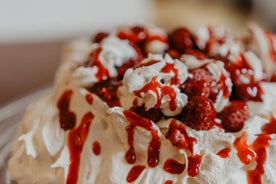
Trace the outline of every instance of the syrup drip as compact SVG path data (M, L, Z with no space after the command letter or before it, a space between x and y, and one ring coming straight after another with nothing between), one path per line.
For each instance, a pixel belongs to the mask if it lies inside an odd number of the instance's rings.
M272 115L271 114L270 122L266 124L262 127L262 132L266 134L275 134L276 132L276 118Z
M92 94L88 93L87 93L85 97L88 104L92 105L93 101L93 98Z
M172 87L170 86L163 86L157 79L157 77L153 77L149 83L145 85L142 89L134 91L134 94L137 96L141 97L141 93L145 93L149 91L154 92L157 98L157 103L155 106L155 108L159 108L160 107L162 98L167 95L170 97L170 101L169 103L171 112L172 111L174 111L177 107L176 97L176 93Z
M61 96L59 100L58 101L57 106L59 110L59 117L60 127L65 130L68 130L74 128L76 123L76 114L69 109L70 105L71 98L73 94L73 91L71 90L66 90Z
M182 164L173 159L168 159L164 164L163 169L167 172L173 174L180 174L184 171L185 167L185 164Z
M231 151L231 149L229 148L225 148L221 150L216 154L222 158L228 158Z
M259 135L252 145L253 148L256 153L256 159L257 165L255 169L251 171L248 171L247 174L248 183L251 184L261 184L261 177L264 172L264 168L263 166L266 160L266 147L269 146L271 139L270 135L264 134L263 135Z
M186 128L184 124L177 123L175 119L172 119L172 120L169 126L168 132L166 134L166 138L169 138L171 140L170 138L173 131L176 130L180 131L184 138L185 139L181 140L181 144L173 142L171 143L175 146L186 149L192 154L193 154L193 145L197 140L193 137L188 136L187 131L186 133Z
M194 177L198 175L199 171L199 167L201 163L202 157L201 155L191 155L193 156L189 156L188 159L188 175L192 177Z
M266 159L266 149L269 145L271 140L271 138L268 134L264 134L258 135L255 141L250 146L247 142L247 135L248 134L244 133L242 135L235 140L234 145L238 152L238 155L240 159L243 163L248 164L253 161L257 161L257 165L255 169L247 172L247 179L249 184L261 184L261 177L264 172L263 164L265 163Z
M171 83L176 85L179 84L180 84L180 82L178 74L178 70L174 64L172 63L167 63L161 70L161 72L168 73L172 72L174 74L172 78L171 79Z
M138 178L145 168L146 167L142 165L138 165L133 167L132 167L127 176L127 182L133 182Z
M98 156L99 154L100 156L101 150L101 146L99 142L98 141L94 141L96 142L93 142L92 146L92 150L94 154Z
M99 58L99 56L102 50L102 48L98 48L98 49L91 53L90 56L90 60L91 66L96 66L98 70L96 74L96 79L97 77L98 81L107 80L105 79L109 78L109 73L108 69L104 68L106 67L104 66Z
M147 130L151 133L152 137L148 148L148 165L151 167L155 167L158 165L159 161L160 147L161 145L160 138L156 129L154 129L152 125L153 123L152 121L141 116L133 112L125 110L124 113L125 116L129 122L133 127L138 126L143 128ZM128 151L126 155L128 154L131 156L135 155L135 150L134 151L133 140L134 132L131 127L130 130L127 130L128 134L128 139L129 147L130 147ZM127 158L131 161L133 161L133 158L129 157L131 158ZM128 153L133 151L134 153ZM129 163L129 160L127 160L128 161Z
M256 158L256 154L252 148L247 142L247 135L244 131L244 133L234 141L234 146L238 152L238 154L237 152L239 158L244 164L248 164Z
M230 96L231 92L226 84L227 75L226 77L226 75L222 73L221 75L218 84L219 82L219 85L221 88L223 92L223 96L226 98L228 98Z
M68 133L68 147L70 155L70 160L71 162L69 166L68 174L66 182L68 184L76 184L78 180L78 175L80 163L81 153L89 132L90 125L94 117L94 116L91 112L87 112L83 117L79 126L72 130Z
M127 125L126 129L128 137L129 150L126 152L125 157L125 158L129 164L131 164L135 163L136 159L136 156L133 143L134 143L134 130L135 126L133 126L132 124L128 126Z
M173 184L173 181L171 180L166 180L164 184Z

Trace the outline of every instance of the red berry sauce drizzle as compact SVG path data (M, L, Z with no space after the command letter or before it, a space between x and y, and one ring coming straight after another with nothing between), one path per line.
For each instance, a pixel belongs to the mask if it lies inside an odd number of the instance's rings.
M66 183L69 184L76 184L78 180L78 176L80 164L81 153L89 132L90 125L94 117L94 116L91 112L87 112L83 117L79 126L75 128L68 133L68 147L70 155L70 162L68 174Z
M136 156L134 148L134 130L135 126L131 124L130 125L126 127L127 134L128 136L128 140L129 148L125 155L125 158L128 163L131 164L135 163L136 159Z
M188 156L188 175L192 177L194 177L198 175L199 173L199 169L202 159L202 155L191 155L193 156Z
M266 159L266 149L269 145L271 140L271 138L269 134L264 134L258 135L252 144L248 144L247 139L247 133L244 132L242 135L235 140L234 145L238 153L237 154L240 159L244 164L248 164L252 162L252 161L256 161L257 165L254 170L251 170L247 171L247 179L249 184L261 184L261 177L264 172L264 168L263 165Z
M133 167L132 167L129 172L127 176L127 182L132 182L136 180L140 175L146 167L142 165L137 165Z
M185 167L185 163L183 164L182 164L177 161L173 159L169 159L165 161L163 168L166 172L173 174L180 174L184 171Z
M155 108L160 108L161 102L161 98L162 100L163 96L168 95L170 98L170 110L174 111L175 110L177 106L176 101L176 93L172 87L168 86L162 86L162 85L157 79L157 77L153 77L149 83L145 85L142 89L134 91L134 94L137 96L141 97L141 94L146 92L151 91L155 93L157 97L157 103L155 106Z
M97 156L100 155L101 151L101 145L98 141L94 141L92 145L92 149L93 153Z
M173 184L173 181L171 180L166 180L164 184Z
M76 121L76 114L69 109L70 105L71 98L73 94L73 91L71 90L66 90L61 96L58 101L57 106L59 110L59 117L60 127L65 130L69 130L75 127Z
M222 158L228 158L231 151L231 149L229 148L225 148L221 150L216 154Z
M160 146L161 146L160 138L156 129L154 129L152 121L137 114L133 112L126 110L125 109L124 114L126 118L130 123L133 127L130 128L130 130L127 130L128 134L128 141L130 149L132 153L130 154L131 156L135 155L135 152L133 144L133 139L134 133L133 129L137 126L143 128L147 130L151 133L152 137L152 138L149 144L148 151L148 163L149 167L155 167L158 165L159 161ZM126 158L127 161L131 164L135 162L135 159L133 158Z
M102 48L100 47L94 51L90 54L90 58L87 65L91 66L95 66L99 69L98 70L96 74L96 78L100 81L102 81L108 78L109 78L109 71L104 67L99 58L100 52L101 54Z
M92 94L88 93L87 93L85 97L88 104L92 105L93 101L93 98Z

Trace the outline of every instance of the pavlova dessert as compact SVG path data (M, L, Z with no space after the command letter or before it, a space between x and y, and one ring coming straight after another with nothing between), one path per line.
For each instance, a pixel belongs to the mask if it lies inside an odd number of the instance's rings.
M71 43L67 54L57 72L55 84L51 92L29 107L20 125L14 142L8 170L10 181L20 184L40 183L93 184L120 184L124 183L149 184L247 184L276 184L276 82L276 45L276 37L272 32L266 31L256 25L250 25L246 36L239 37L220 26L202 26L192 34L187 28L182 27L168 33L159 28L151 26L135 26L121 27L111 32L100 32L91 39L80 39Z

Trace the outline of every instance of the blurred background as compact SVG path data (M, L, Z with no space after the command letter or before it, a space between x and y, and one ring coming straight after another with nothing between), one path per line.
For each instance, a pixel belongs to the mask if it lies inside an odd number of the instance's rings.
M194 29L202 24L222 24L239 34L246 32L246 24L251 21L255 21L263 27L275 31L276 29L276 0L167 0L82 0L78 1L72 0L49 0L45 1L35 0L26 0L22 1L8 0L0 0L0 107L27 94L31 93L36 90L52 84L54 74L59 63L64 44L70 40L83 35L91 35L97 31L111 29L120 25L128 23L143 22L149 22L163 27L169 31L175 27L184 26Z

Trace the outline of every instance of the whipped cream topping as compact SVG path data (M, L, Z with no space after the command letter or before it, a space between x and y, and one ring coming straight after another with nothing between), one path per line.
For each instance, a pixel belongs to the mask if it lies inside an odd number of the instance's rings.
M250 49L254 51L260 58L262 62L262 64L268 79L272 79L275 74L276 69L275 64L276 60L275 59L275 52L274 52L276 44L276 38L274 34L272 32L263 30L262 28L255 24L251 24L249 28L252 35L251 36L247 44L248 49Z
M190 52L179 53L178 57L164 53L165 48L158 50L158 54L149 55L137 61L141 54L148 54L147 43L152 37L166 45L166 49L174 50L159 31L154 32L152 28L133 27L128 29L116 31L110 34L98 43L90 43L86 40L79 40L70 45L70 51L58 70L54 87L51 92L29 107L21 123L16 137L13 144L12 155L9 161L9 173L12 180L22 184L29 183L70 183L74 184L97 183L162 183L166 184L177 183L212 183L216 184L255 183L275 183L276 169L276 129L276 84L269 81L264 81L265 70L257 52L240 50L238 54L230 49L231 57L220 50L221 44L216 40L211 53L205 50L211 37L210 29L205 29L197 41L197 46L205 57L201 58ZM184 85L191 80L195 85L203 81L192 72L198 69L204 69L211 77L210 94L201 97L205 99L210 98L216 114L220 114L232 102L232 98L245 101L249 109L250 115L246 120L243 127L238 132L230 132L225 129L217 115L214 125L207 130L196 130L186 125L181 117L192 107L187 107L194 98L193 94L186 94ZM254 90L258 83L263 93L260 100L253 98L258 92L249 99L245 96L235 94L236 90L250 89ZM211 32L219 39L227 37L227 44L236 39L221 30ZM231 70L241 72L241 75L234 76ZM195 119L206 116L194 113ZM108 101L117 101L112 106ZM254 82L253 88L246 88ZM216 53L223 57L215 57ZM242 74L243 69L247 72Z
M109 77L114 77L118 74L116 68L122 66L124 63L137 56L136 50L131 46L128 40L122 40L116 37L117 36L110 35L101 42L101 44L97 44L91 45L91 55L97 58L97 62L91 67L79 67L74 71L73 76L73 80L80 80L76 82L81 84L83 86L88 86L93 84L101 80L105 80Z
M239 55L240 51L242 48L242 46L238 39L233 35L225 27L219 26L201 26L196 32L196 41L199 48L203 50L207 50L208 54L213 56L215 55L219 55L225 57L226 57L231 61L235 60L238 55Z
M124 108L130 108L134 102L137 106L145 105L146 110L156 107L160 107L161 111L168 116L174 116L180 113L182 109L187 103L187 96L181 92L177 85L183 83L187 79L188 75L187 67L183 63L178 60L173 60L168 54L164 58L160 55L150 55L149 57L141 62L141 66L134 69L128 69L125 74L123 79L123 83L124 89L128 91L129 95L122 93L121 99L122 103L127 100L128 96L132 97L131 103L125 105Z

